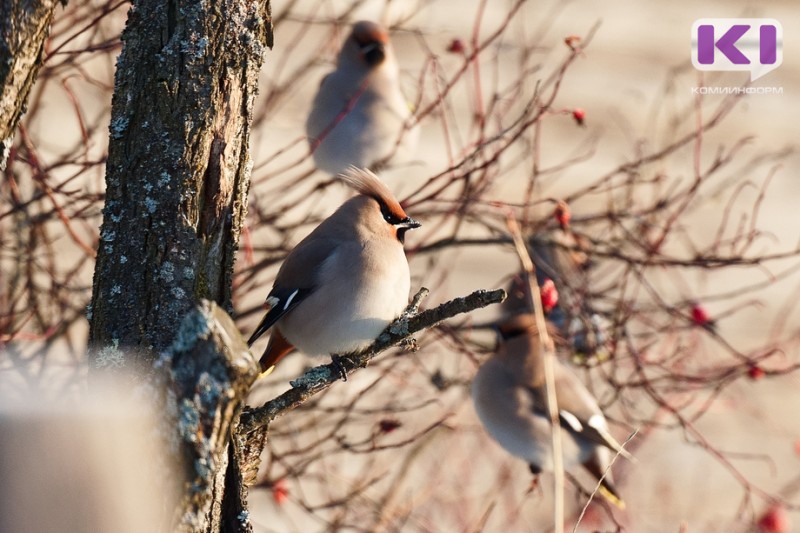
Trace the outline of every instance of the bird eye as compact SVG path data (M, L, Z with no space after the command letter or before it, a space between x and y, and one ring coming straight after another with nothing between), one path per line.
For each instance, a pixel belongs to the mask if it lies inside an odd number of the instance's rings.
M367 65L372 66L376 66L381 63L382 63L385 58L385 51L382 43L375 41L371 41L361 46L361 53Z
M397 224L402 221L384 206L381 206L381 212L383 217L386 222L393 225Z

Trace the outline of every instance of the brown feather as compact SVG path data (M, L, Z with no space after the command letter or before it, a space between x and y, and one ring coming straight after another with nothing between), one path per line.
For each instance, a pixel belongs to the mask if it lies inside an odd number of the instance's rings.
M498 329L505 335L521 334L526 333L534 336L538 336L538 332L535 317L532 313L514 313L499 321L498 325ZM566 346L566 342L560 335L557 327L549 321L546 321L547 331L558 347Z
M343 182L361 194L373 198L399 220L407 218L407 215L404 210L384 182L376 175L371 171L351 166L348 170L338 176Z

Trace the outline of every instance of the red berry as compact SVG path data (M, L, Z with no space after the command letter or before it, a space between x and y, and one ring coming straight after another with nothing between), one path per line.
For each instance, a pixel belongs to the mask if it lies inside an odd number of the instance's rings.
M458 54L463 54L466 48L463 41L461 39L455 38L450 43L447 49L448 52Z
M585 117L586 113L584 109L578 108L576 108L572 110L572 115L576 122L579 126L583 126L584 124Z
M788 515L785 508L778 504L772 506L762 515L757 524L760 531L766 533L785 533L789 531L789 522Z
M568 226L571 219L571 213L569 207L567 203L563 201L559 201L555 209L554 214L555 218L559 223L563 230Z
M692 320L695 325L701 326L705 326L710 323L709 317L705 309L699 304L695 303L692 307L691 312Z
M288 489L284 479L278 479L272 486L272 495L274 500L278 505L282 505L287 501L288 497Z
M577 47L581 40L581 37L576 35L568 35L564 40L565 44L571 49L573 50Z
M545 313L550 311L558 304L558 293L554 283L550 278L546 278L540 288L540 292L543 308Z
M381 432L387 434L392 432L397 429L402 425L399 421L392 419L382 419L379 423L379 428Z
M748 370L749 377L753 380L759 380L765 376L765 371L760 367L756 365L751 365Z

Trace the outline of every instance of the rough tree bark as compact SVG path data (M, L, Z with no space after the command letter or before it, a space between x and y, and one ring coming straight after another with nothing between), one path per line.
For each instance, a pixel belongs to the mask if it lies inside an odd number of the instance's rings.
M197 301L206 298L229 310L234 257L245 212L251 165L249 141L259 71L267 48L272 46L270 3L241 0L167 2L143 0L133 2L122 38L124 46L117 62L110 128L110 139L106 178L106 195L90 311L90 360L97 363L100 348L123 347L129 362L147 362L169 345L182 318Z
M230 317L214 303L204 300L184 317L170 347L165 350L156 363L159 373L156 380L163 380L167 413L163 434L169 439L177 431L180 475L185 485L178 495L171 521L173 531L190 533L196 531L219 532L240 532L252 531L248 516L247 485L240 467L249 462L243 459L243 443L236 431L240 412L252 384L259 372L258 366Z
M34 83L41 65L45 41L49 35L52 18L59 0L0 0L0 170L4 169L16 127L25 110L30 90Z
M251 356L241 357L241 340L231 320L210 303L195 307L204 298L229 310L234 257L246 211L251 165L249 141L259 72L268 46L272 47L271 18L269 1L141 0L133 2L122 37L123 47L117 63L111 116L105 204L90 309L89 360L93 371L113 366L146 367L161 355L160 377L177 410L175 424L165 430L178 433L182 443L181 470L184 475L183 492L172 526L179 531L250 531L237 457L238 442L230 437L256 368Z

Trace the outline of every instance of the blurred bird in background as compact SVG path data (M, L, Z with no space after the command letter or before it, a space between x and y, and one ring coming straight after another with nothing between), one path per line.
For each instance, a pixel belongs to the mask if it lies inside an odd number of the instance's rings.
M419 128L411 125L412 111L400 88L400 70L386 29L374 22L360 21L353 26L338 55L336 69L327 75L322 81L306 123L306 130L315 164L319 169L334 175L340 173L353 166L379 171L389 159L407 158L416 148Z
M590 244L584 236L574 232L570 224L570 214L568 206L560 201L554 211L554 218L558 221L559 227L528 239L527 248L535 267L536 278L542 297L542 304L548 320L556 329L557 333L571 345L572 355L581 361L592 358L604 360L608 355L604 320L592 307L589 291L589 273L592 266L589 255ZM521 273L512 278L506 290L508 297L500 306L505 317L517 313L533 313L528 300L525 276Z
M479 368L472 385L472 397L478 417L490 435L509 453L526 461L534 474L553 470L552 425L548 409L544 369L544 352L533 314L522 313L501 321L498 326L500 340L496 352ZM569 468L579 464L584 466L600 484L599 491L610 501L621 508L625 506L609 472L603 476L611 462L611 451L616 452L629 459L633 458L610 434L607 422L595 399L573 372L555 358L554 374L555 388L562 433L564 467Z

